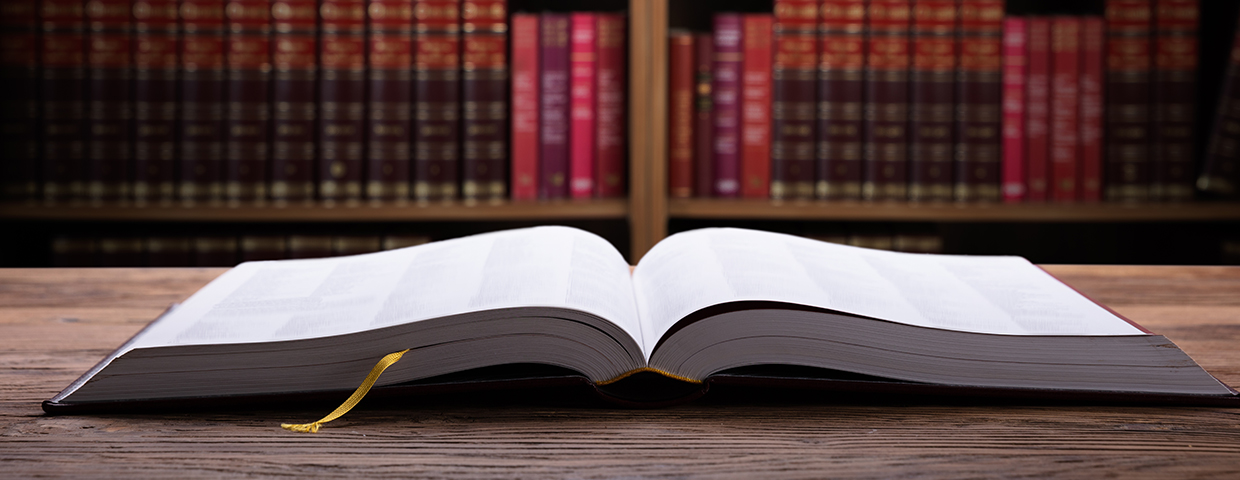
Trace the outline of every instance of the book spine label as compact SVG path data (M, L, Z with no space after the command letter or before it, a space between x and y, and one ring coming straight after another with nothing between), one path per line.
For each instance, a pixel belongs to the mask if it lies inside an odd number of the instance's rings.
M953 163L954 125L957 43L957 6L955 0L916 0L913 10L912 31L912 63L910 80L909 165L908 199L912 201L947 201L953 198ZM961 34L960 42L962 47L973 40L971 30ZM963 107L961 113L970 113L970 107ZM967 74L961 71L962 81Z
M180 49L181 118L178 126L180 131L179 174L179 197L184 202L217 201L222 198L222 167L225 48L224 0L181 0L179 9L182 34Z
M508 90L506 0L466 0L462 7L463 53L462 58L463 80L463 97L462 194L465 199L479 199L500 200L507 197L507 179L506 164L508 149L507 129L508 111Z
M570 161L570 193L573 198L590 198L594 196L595 145L597 121L596 114L597 88L596 82L597 70L596 55L597 33L597 19L594 13L578 12L570 15L570 137L569 141Z
M366 197L372 201L402 201L410 197L410 158L412 135L411 115L413 30L413 0L370 0L368 6L369 36L366 56L368 71L366 130L367 134Z
M292 201L302 202L312 200L314 193L314 167L316 154L315 127L317 114L316 93L318 54L317 30L318 10L315 0L273 0L273 19L274 23L272 60L274 71L271 94L273 104L272 153L270 171L270 197L278 203Z
M596 110L598 131L596 143L597 155L595 184L598 196L604 198L622 197L626 194L625 127L627 117L625 113L626 85L626 26L625 16L619 14L599 13L598 17L597 102Z
M1079 108L1080 42L1080 19L1076 17L1057 17L1052 21L1051 40L1052 57L1051 106L1051 199L1058 201L1075 201L1077 191Z
M710 34L695 34L694 51L695 92L694 113L694 195L700 197L712 197L714 193L714 126L713 109L714 37Z
M569 141L569 15L545 12L540 19L540 110L539 114L540 156L539 197L552 199L568 197Z
M227 104L225 114L226 121L224 159L224 197L231 202L253 202L266 199L267 171L270 146L268 129L270 117L269 86L271 77L270 18L271 0L229 0L225 9L227 20L226 89Z
M671 32L669 36L669 140L668 158L669 162L669 198L688 198L693 196L693 153L694 144L693 131L694 109L694 34L687 32Z
M827 0L822 3L819 27L820 49L816 116L818 141L815 150L817 180L815 191L817 197L825 199L860 199L862 191L864 130L863 111L864 88L866 8L864 0Z
M39 104L39 2L35 0L11 0L3 3L3 15L0 19L0 79L6 87L0 94L0 148L5 154L0 160L0 200L21 202L34 200L38 190L39 146L38 136L40 127Z
M1175 201L1191 200L1194 193L1196 75L1198 51L1197 28L1199 9L1198 0L1156 0L1155 23L1153 97L1151 199Z
M539 16L534 14L513 14L511 22L512 28L512 120L511 127L512 149L511 174L512 196L514 200L533 200L539 197L539 150L540 142L539 121L540 99L539 93L540 79L539 54Z
M133 153L132 176L132 195L137 204L153 203L168 204L174 201L176 194L176 182L175 169L178 150L175 125L178 117L177 91L178 47L178 4L176 0L140 0L134 3L135 10L145 11L146 15L135 15L133 44L134 84L134 121L132 125Z
M769 152L768 167L753 166L746 170L766 169L763 173L770 176L769 187L763 191L773 199L799 198L804 199L813 198L815 183L816 102L818 50L817 30L818 26L817 1L782 0L776 3L774 24L775 38L770 115ZM750 152L747 129L742 133L745 148L742 162L746 162ZM750 38L747 29L745 43L765 43L763 38ZM751 113L747 104L743 111L747 118ZM747 173L745 189L752 189ZM750 53L747 48L745 62L749 62ZM758 35L767 35L763 32L752 32ZM749 92L743 93L748 98Z
M1081 22L1081 48L1079 88L1080 95L1079 114L1080 127L1079 132L1079 165L1078 200L1096 202L1102 199L1102 163L1103 81L1103 48L1105 41L1104 23L1101 17L1082 17Z
M770 196L770 184L772 141L772 39L773 17L767 14L746 14L743 19L744 39L742 72L741 125L741 196L747 198L766 198ZM808 57L809 73L806 83L809 93L813 92L813 65L817 57L811 53ZM812 170L812 137L807 144L807 160L803 163ZM808 125L813 126L813 102L808 102ZM812 176L811 181L805 182L805 198L812 197ZM807 46L816 47L816 42L810 39Z
M40 54L42 59L43 117L42 139L44 143L43 194L45 202L53 203L84 198L83 172L85 121L85 89L84 74L86 41L83 2L68 0L42 0L42 32Z
M1050 75L1050 20L1045 17L1030 17L1028 26L1029 36L1025 125L1026 151L1025 159L1028 191L1027 200L1037 202L1046 201L1049 197L1049 149Z
M319 199L326 201L358 202L362 196L365 135L365 42L366 5L364 0L321 0L320 7L321 23L319 69L318 163L317 174Z
M88 128L87 132L86 195L92 203L113 202L129 198L129 172L130 143L128 123L132 117L129 85L132 73L130 34L131 9L129 0L92 0L86 10L88 30L87 67Z
M1240 103L1237 99L1240 95L1240 30L1237 30L1232 45L1225 74L1222 80L1222 87L1218 98L1215 116L1201 174L1197 181L1197 187L1204 192L1221 197L1231 197L1240 194Z
M460 0L415 0L414 102L414 172L413 195L418 201L455 199L457 195L460 141L459 121L460 113Z
M957 81L957 127L955 183L955 199L959 201L998 201L1000 197L1002 106L1002 23L1005 3L1001 0L963 0L960 9L960 62Z
M1018 203L1025 200L1027 180L1026 174L1025 117L1028 57L1028 18L1008 18L1004 20L1003 67L1003 187L1003 198L1006 203Z
M909 73L910 56L909 35L911 6L909 0L871 0L868 5L867 22L869 35L866 44L865 140L864 154L865 172L862 193L866 200L903 200L907 198Z
M715 169L714 194L719 197L735 197L739 195L740 158L739 144L740 122L740 99L743 35L741 14L722 13L714 15L714 66L712 91L714 112L714 157Z
M1149 199L1149 162L1151 79L1151 44L1150 39L1152 8L1150 0L1107 0L1106 5L1106 132L1106 160L1104 184L1104 196L1109 201L1139 201Z

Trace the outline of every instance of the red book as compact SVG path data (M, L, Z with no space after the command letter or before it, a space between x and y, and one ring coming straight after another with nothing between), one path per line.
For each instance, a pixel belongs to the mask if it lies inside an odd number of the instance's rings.
M960 66L957 79L957 101L956 129L958 137L956 142L955 199L959 201L997 201L1001 199L1002 61L1002 23L1004 12L1004 0L963 0L960 9Z
M815 153L817 175L816 196L825 199L860 199L863 171L864 120L863 116L866 10L864 0L825 0L822 4L820 25L820 58L818 66L817 117L818 142Z
M412 31L413 0L370 0L368 9L369 33L367 55L367 130L366 197L372 201L403 201L410 196L410 156L412 136L411 111L412 77Z
M1107 200L1120 201L1141 201L1149 198L1150 167L1149 163L1151 80L1151 27L1152 13L1151 0L1107 0L1106 5L1106 131L1104 195Z
M668 102L669 118L668 158L669 162L669 197L674 198L688 198L693 196L693 155L694 141L693 134L694 106L694 35L686 31L671 31L669 35L669 98Z
M713 34L695 34L694 51L695 92L694 147L694 195L700 197L714 197L714 154L713 83L714 61L714 43Z
M620 14L598 13L597 76L597 100L596 109L597 123L595 184L598 196L605 198L623 197L626 193L625 130L627 116L625 112L626 82L627 75L625 68L627 53L625 46L626 30L625 17Z
M434 200L450 200L457 197L460 138L459 124L460 106L460 24L461 12L459 0L415 0L414 101L414 168L413 197L419 201Z
M500 200L507 197L507 182L506 165L508 148L507 140L508 83L506 0L466 0L462 7L463 52L462 59L463 140L462 145L462 195L466 200L477 199Z
M867 21L869 33L866 44L866 77L865 174L863 186L863 198L870 200L903 200L907 199L908 139L908 76L910 64L910 52L909 37L911 1L907 0L869 0Z
M225 39L224 0L180 0L180 15L182 34L180 46L180 82L181 88L179 173L179 197L184 202L217 201L222 198L222 156L224 120L223 116L224 98Z
M315 125L317 109L316 97L318 44L317 39L317 6L315 0L274 0L272 9L274 24L273 42L275 46L272 57L274 76L272 84L273 120L273 144L270 171L270 196L278 203L293 201L312 201L314 192L313 171L315 156Z
M714 70L712 91L714 114L714 195L721 197L735 197L739 195L740 157L739 145L742 48L743 42L742 15L734 13L716 13L714 17Z
M594 13L579 12L571 14L570 39L570 137L569 141L570 163L570 193L573 198L592 198L595 193L594 179L595 157L597 90L596 80L597 72L596 53L597 35L597 19Z
M514 200L532 200L538 198L539 152L539 15L519 13L512 15L512 120L511 124L512 134L511 174L512 196Z
M1103 66L1104 24L1102 17L1082 17L1081 22L1081 57L1079 85L1080 102L1079 109L1080 122L1078 159L1079 165L1078 199L1093 202L1101 200L1102 167L1103 81Z
M365 37L366 6L364 0L320 0L320 67L319 90L320 106L318 132L319 147L318 192L320 200L358 202L362 195L365 100Z
M1051 77L1051 125L1050 129L1051 145L1051 199L1058 201L1075 201L1077 197L1079 107L1080 39L1081 22L1079 17L1060 16L1052 20L1051 37L1052 72Z
M764 173L770 176L769 196L775 199L796 198L805 199L814 198L814 142L816 138L815 99L818 86L816 75L818 59L818 2L814 0L780 0L775 3L775 54L773 70L770 138L770 165ZM751 39L745 36L746 46L753 40L763 44L762 39ZM742 105L742 113L748 115L752 113ZM742 148L745 148L745 132L742 132ZM746 180L745 188L753 188Z
M743 21L744 38L741 85L741 196L747 198L766 198L770 195L772 110L772 41L773 17L768 14L745 14ZM812 136L807 154L807 166L812 164ZM805 189L806 197L812 197L812 182L807 182L811 187ZM807 84L811 93L815 83L811 79ZM816 60L813 55L808 55L810 64ZM812 120L812 103L808 117ZM811 40L810 47L815 46Z
M42 0L42 30L40 54L42 61L42 139L44 143L44 159L42 175L42 189L45 202L53 203L82 198L84 194L83 173L85 118L85 97L84 67L86 62L83 2L72 0Z
M231 202L250 202L264 200L266 196L270 109L269 92L271 65L270 22L271 0L229 0L225 12L228 24L226 85L228 104L225 114L227 122L225 151L224 196Z
M0 151L4 151L4 157L0 159L0 199L12 201L34 201L38 189L39 145L39 111L38 95L39 83L38 30L39 4L38 0L11 0L3 2L3 15L0 19L0 78L6 79L5 87L0 95Z
M1041 202L1049 199L1050 115L1050 19L1045 17L1030 17L1028 27L1029 37L1028 52L1028 81L1026 93L1026 112L1025 123L1026 153L1025 157L1028 193L1026 198L1031 201Z
M1196 77L1198 50L1197 24L1199 13L1198 0L1156 0L1155 23L1153 92L1151 194L1152 199L1176 201L1192 200L1194 194Z
M949 201L953 197L954 129L956 74L960 76L962 84L975 85L974 70L957 70L957 34L960 33L962 46L970 46L977 41L975 29L957 32L957 6L955 0L916 0L913 10L910 90L909 201ZM960 112L973 114L974 105L962 103Z
M133 199L139 204L150 202L168 204L175 200L175 172L177 147L175 123L177 118L178 17L177 0L145 0L134 5L146 11L144 15L135 15L133 40L134 90L134 120L132 124L133 162L131 166Z
M129 177L128 168L130 148L128 121L132 117L129 85L132 74L130 35L131 8L129 0L93 0L86 11L89 34L87 54L88 97L91 106L88 110L87 178L86 193L91 202L117 201L129 198Z
M1006 203L1018 203L1024 201L1026 193L1025 130L1025 118L1028 54L1028 18L1005 18L1004 23L1003 57L1004 64L1003 85L1003 198Z

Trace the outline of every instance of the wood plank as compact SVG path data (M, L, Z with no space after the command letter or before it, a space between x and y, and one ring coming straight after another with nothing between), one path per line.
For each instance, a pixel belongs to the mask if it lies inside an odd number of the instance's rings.
M780 201L756 199L671 199L667 214L672 218L690 219L819 221L823 220L854 221L992 222L1144 222L1221 221L1232 222L1240 220L1240 202L1207 202L1155 204L1102 203L1043 204L925 203L890 202L886 203L808 201Z
M631 233L630 260L636 262L653 244L654 228L661 220L652 216L651 202L662 193L652 189L649 183L653 151L651 139L654 131L648 121L656 115L653 110L651 89L655 67L649 56L653 46L650 32L652 28L652 0L630 0L628 13L629 29L629 66L630 74L628 110L629 114L628 123L629 152L630 166L629 192L631 204L629 215Z

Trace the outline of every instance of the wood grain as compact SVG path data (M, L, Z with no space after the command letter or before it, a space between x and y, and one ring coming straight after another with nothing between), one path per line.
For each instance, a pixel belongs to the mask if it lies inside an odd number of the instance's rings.
M1035 203L1013 204L987 203L926 203L892 202L885 203L830 201L782 201L758 199L670 199L668 203L668 216L674 219L785 220L807 221L814 220L960 222L1132 222L1240 221L1240 202L1194 202L1161 204L1097 203Z
M656 477L779 478L864 477L1233 477L1240 462L1240 410L1212 408L1168 408L1061 405L933 405L898 399L882 404L767 400L757 404L705 400L667 409L623 410L569 402L513 401L501 392L466 401L411 400L407 403L364 404L317 434L296 434L279 429L280 421L310 421L326 412L312 409L199 412L67 417L45 417L38 407L173 302L182 300L224 269L49 269L0 271L0 460L4 477L125 477L190 478L232 476L288 477L292 476L485 478L508 477L635 478ZM1047 266L1048 271L1155 332L1165 334L1227 384L1240 386L1240 268Z

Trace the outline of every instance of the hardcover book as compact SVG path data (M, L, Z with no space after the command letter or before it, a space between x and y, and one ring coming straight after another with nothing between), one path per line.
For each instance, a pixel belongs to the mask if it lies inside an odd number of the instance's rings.
M1028 56L1028 18L1005 18L1004 23L1003 66L1003 155L1002 188L1003 198L1006 203L1019 203L1025 200L1027 192L1025 127Z
M1149 198L1149 162L1151 79L1151 42L1152 2L1148 0L1107 0L1106 5L1106 112L1104 198L1113 201L1141 201Z
M415 0L414 91L413 197L418 201L439 200L451 200L457 197L460 145L460 20L460 0Z
M741 85L741 117L740 140L741 164L741 196L745 198L766 198L770 196L772 138L772 16L768 14L745 14L743 18L743 53ZM814 55L807 56L809 68L803 82L811 94L814 86L813 75ZM812 138L807 142L805 167L812 165L812 142ZM809 102L805 117L812 128L813 103ZM812 179L804 183L805 198L812 197ZM808 42L809 47L816 46L811 38ZM807 174L813 169L807 169Z
M1028 52L1029 56L1028 75L1028 83L1026 93L1026 173L1028 177L1028 201L1041 202L1049 199L1050 127L1050 19L1046 17L1030 17L1028 26L1029 36Z
M1197 28L1199 9L1197 0L1156 0L1154 16L1153 75L1152 81L1151 172L1150 196L1152 200L1175 201L1192 200L1194 193L1195 155L1196 77L1198 50L1198 33Z
M224 156L224 196L230 203L263 201L267 196L267 175L271 144L269 140L270 113L271 49L270 37L271 25L271 0L229 0L224 11L227 18L226 91L227 104L225 114L226 122Z
M912 29L912 62L910 84L909 172L908 199L912 201L949 201L953 198L954 144L958 134L955 130L957 55L957 5L955 0L916 0L913 10ZM961 47L973 48L968 57L960 55L961 66L980 58L986 58L986 53L979 54L973 44L975 33L972 29L962 29L959 33ZM976 106L964 103L967 88L978 88L968 81L973 73L962 69L960 114L965 115L976 114ZM960 135L962 142L966 134L962 131Z
M1240 193L1240 109L1234 106L1240 104L1240 61L1240 31L1238 29L1233 41L1216 107L1213 124L1202 169L1202 173L1197 182L1197 187L1204 192L1222 197L1233 197Z
M998 201L1000 197L1001 170L1002 36L1002 23L1004 16L1004 0L962 0L960 10L960 63L957 75L957 128L955 183L955 199L959 201Z
M1051 183L1050 198L1056 201L1073 201L1077 200L1079 129L1080 32L1081 21L1077 17L1062 16L1053 18L1051 28L1051 52L1052 56L1050 130Z
M465 0L462 6L463 51L462 56L462 102L463 107L462 152L462 196L467 200L485 199L495 201L507 198L508 122L508 32L506 0Z
M914 254L864 249L774 233L736 229L693 230L668 237L655 246L632 271L620 253L603 238L569 227L539 227L481 235L382 252L334 258L243 263L227 272L157 319L42 407L49 413L80 413L277 399L339 398L358 385L381 357L403 351L403 359L377 378L375 393L412 394L456 389L559 384L580 385L623 404L657 405L694 399L714 385L791 386L812 389L908 395L920 399L936 396L1199 405L1240 405L1240 394L1206 372L1166 337L1152 333L1097 304L1022 258ZM224 254L235 238L199 239L196 244ZM501 366L509 375L495 378Z
M133 50L134 120L132 124L133 157L132 170L132 193L135 204L170 204L176 199L176 156L178 151L175 124L178 117L177 83L178 57L178 17L176 0L139 0L133 6L142 9L147 13L134 16ZM179 265L189 265L188 261Z
M86 179L86 195L91 203L113 202L130 199L130 131L128 124L132 117L132 104L130 100L130 85L133 69L130 38L132 13L129 0L93 0L86 9L88 29L87 69L89 106L88 111Z
M694 97L695 93L694 76L694 34L689 31L669 31L669 94L668 107L669 117L668 160L669 166L668 179L669 189L668 194L670 198L689 198L693 196L694 173L693 169L694 151Z
M538 181L539 197L547 199L565 198L569 196L568 176L569 172L569 65L569 14L543 13L540 18L539 53L540 66L539 115L539 177Z
M182 36L180 43L180 85L179 154L178 196L183 203L214 202L222 199L225 87L224 83L225 55L225 31L224 0L180 0L180 21Z
M539 163L540 129L540 105L539 87L541 82L539 56L540 50L539 40L540 36L539 16L535 14L517 13L512 15L511 23L512 39L512 110L511 135L512 141L511 174L512 196L514 200L532 200L538 198L540 171Z
M695 34L694 48L695 94L694 110L695 114L693 139L694 137L694 195L698 197L714 197L714 121L713 84L714 62L714 39L712 33Z
M0 94L0 148L6 155L0 162L0 199L21 202L36 201L40 166L39 141L40 118L39 89L40 72L39 51L39 2L35 0L17 0L3 3L3 15L0 19L0 79L6 87Z
M865 51L865 2L861 0L827 0L822 3L819 27L820 55L818 64L817 131L818 141L815 149L816 177L815 194L820 199L860 199L863 171L863 114Z
M83 2L70 0L43 0L41 4L42 29L40 42L42 98L42 127L41 138L44 143L42 176L42 192L45 203L64 202L84 198L84 182L85 94L84 70L86 58Z
M719 13L714 15L714 65L712 79L712 97L714 128L714 171L713 194L718 197L735 197L739 196L740 156L740 108L743 29L742 15L735 13Z
M627 193L625 154L626 150L626 87L627 71L625 67L627 57L626 40L626 20L624 14L612 13L597 13L597 32L596 119L597 131L596 148L595 185L597 196L604 198L624 197Z
M1080 48L1079 104L1078 110L1079 120L1078 175L1079 179L1077 197L1080 201L1095 202L1102 200L1103 141L1104 65L1105 26L1103 18L1092 16L1081 17Z
M597 128L597 44L598 34L597 15L591 12L575 12L570 15L570 83L569 87L570 95L569 150L570 194L572 198L591 198L595 196L595 176Z
M312 201L314 197L314 169L316 154L315 130L317 113L316 93L318 56L317 27L318 16L316 2L312 0L273 0L272 10L274 23L273 42L275 46L272 58L274 77L272 84L273 120L273 144L270 177L270 196L277 203Z
M321 18L320 27L318 145L318 161L317 174L319 199L329 203L337 201L356 203L362 198L365 135L365 86L366 82L365 47L366 4L364 0L321 0L319 9Z
M866 40L865 99L865 131L863 198L867 200L907 200L908 164L908 114L910 54L909 35L911 8L911 0L869 0L867 22L869 35Z
M413 0L370 0L367 8L368 28L367 69L366 142L366 196L371 202L404 201L409 198L411 185L410 154L412 150L412 96Z
M769 144L769 158L764 158L769 165L761 173L769 178L769 190L764 186L754 193L768 193L772 199L808 199L814 197L815 180L816 102L818 51L819 44L816 31L819 21L817 1L781 0L775 3L774 28L774 70L769 81L774 84L765 88L772 95L767 139L757 138ZM764 41L764 38L750 38L747 28L745 39L746 45ZM743 145L747 144L749 133L742 131ZM745 53L746 64L751 63L748 48ZM743 110L745 116L752 115L747 105ZM747 155L756 148L744 148L743 154ZM751 92L745 90L743 94L747 100ZM750 189L755 186L746 183L744 189ZM747 162L747 157L743 156L742 163ZM766 57L770 55L768 45Z

